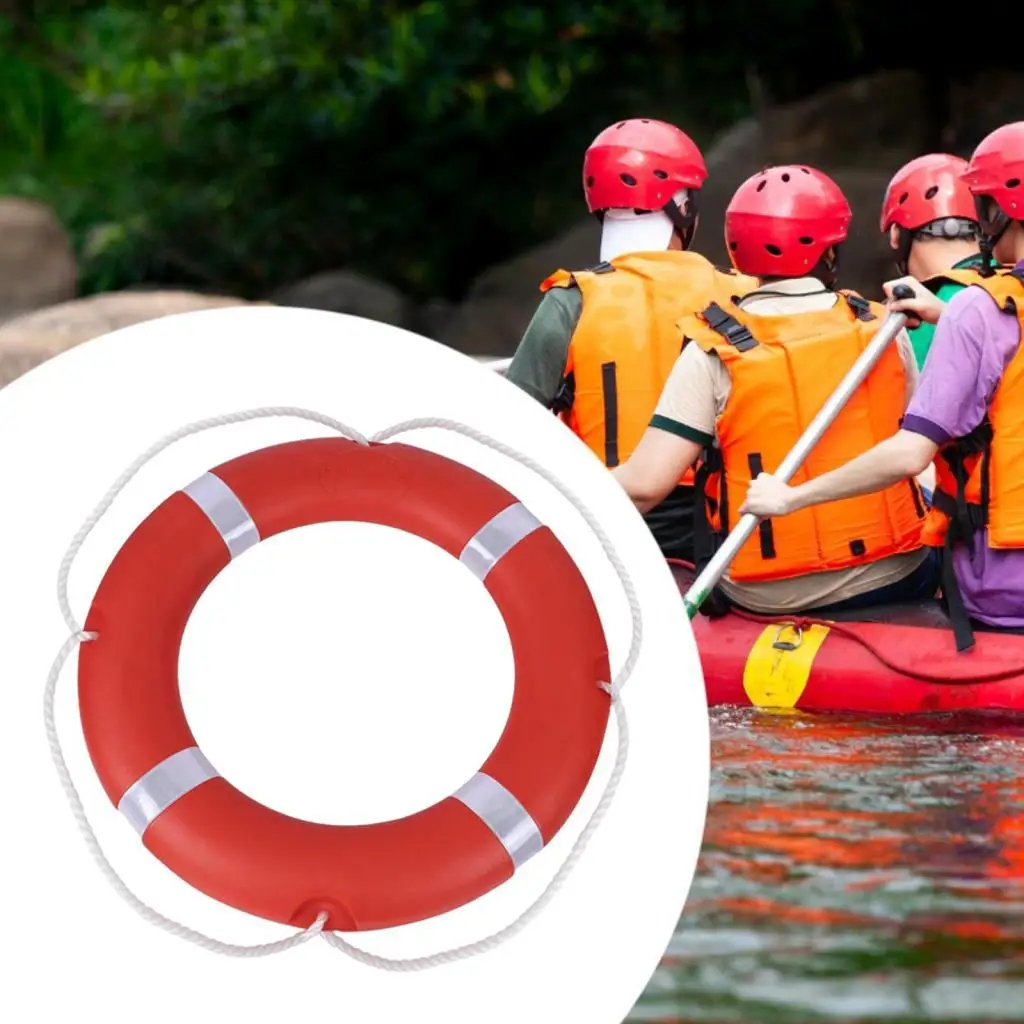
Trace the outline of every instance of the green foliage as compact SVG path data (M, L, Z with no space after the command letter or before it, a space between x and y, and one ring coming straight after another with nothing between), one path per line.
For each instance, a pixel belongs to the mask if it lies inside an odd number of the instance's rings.
M582 150L597 131L621 116L669 117L696 132L728 123L746 111L748 54L760 51L758 68L788 93L821 73L794 62L812 4L791 0L769 5L781 26L770 49L755 37L746 7L644 0L599 3L438 0L410 3L363 0L213 0L88 3L8 3L0 24L3 153L0 157L0 189L51 201L72 231L83 258L86 288L102 289L140 282L177 283L253 296L317 270L345 265L392 282L417 297L457 296L485 266L562 229L581 216L580 163Z

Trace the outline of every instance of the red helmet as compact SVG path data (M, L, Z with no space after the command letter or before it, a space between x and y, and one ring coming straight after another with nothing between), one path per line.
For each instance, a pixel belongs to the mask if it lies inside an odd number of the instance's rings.
M585 154L583 173L584 190L589 211L595 213L609 209L637 209L647 211L661 211L681 189L699 189L707 177L705 162L699 149L686 134L674 126L658 120L634 119L620 122L602 131L593 141Z
M845 240L852 215L849 204L839 188L828 176L810 167L795 165L768 168L750 178L740 186L730 202L725 213L725 237L732 263L739 272L757 277L798 277L815 267L829 248Z
M975 197L989 197L1009 220L1024 220L1024 121L1003 125L985 137L975 150L962 178Z
M894 225L909 231L915 231L932 222L946 218L955 218L973 221L977 220L974 199L962 176L968 167L967 161L952 155L939 153L921 156L909 162L894 175L887 189L882 206L880 230L885 233Z

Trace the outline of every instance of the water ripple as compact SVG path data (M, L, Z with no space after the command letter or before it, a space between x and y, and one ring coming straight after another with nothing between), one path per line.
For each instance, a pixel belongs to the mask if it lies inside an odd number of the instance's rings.
M798 1024L882 1021L890 1024L953 1020L959 1024L1003 1024L1024 1020L1024 781L1024 721L987 716L938 717L913 722L720 710L712 715L713 772L710 808L700 868L675 939L630 1020L662 1024Z

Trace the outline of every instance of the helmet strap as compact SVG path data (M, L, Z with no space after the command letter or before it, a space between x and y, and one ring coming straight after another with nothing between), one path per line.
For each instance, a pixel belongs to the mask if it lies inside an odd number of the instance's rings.
M980 270L983 277L991 277L995 272L997 264L994 255L994 249L1011 224L1011 219L988 195L976 195L975 200L980 226L979 248L982 256Z
M1001 212L1000 217L980 236L979 247L982 258L980 269L982 276L989 277L995 274L997 263L994 257L994 249L1011 224L1011 219Z
M833 245L822 255L815 267L811 269L807 276L817 278L828 290L835 290L838 277L839 253L840 245Z
M663 208L663 212L668 216L680 237L684 250L688 250L692 243L696 227L698 208L696 189L689 189L684 209L681 209L675 201L670 199Z
M901 227L897 227L897 243L895 265L900 276L907 276L909 272L908 267L910 252L914 239L914 233Z

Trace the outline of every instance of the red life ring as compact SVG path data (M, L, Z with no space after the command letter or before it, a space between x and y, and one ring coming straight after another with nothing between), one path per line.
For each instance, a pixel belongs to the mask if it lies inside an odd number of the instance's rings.
M506 880L559 831L585 791L599 754L609 719L610 698L597 684L610 679L606 638L590 590L565 548L512 494L474 470L434 453L399 443L363 445L344 439L327 438L279 444L230 460L167 499L142 522L114 557L95 595L84 628L99 635L80 650L78 680L81 720L90 758L109 798L132 822L146 847L180 878L218 901L271 921L307 928L325 911L329 930L358 931L393 927L439 915L475 900ZM298 820L262 806L222 778L200 752L183 712L177 677L179 647L190 613L205 589L228 562L260 540L304 525L343 520L371 522L409 531L449 551L478 576L502 613L511 641L516 666L513 705L501 739L478 773L453 796L404 819L367 826L331 826Z

